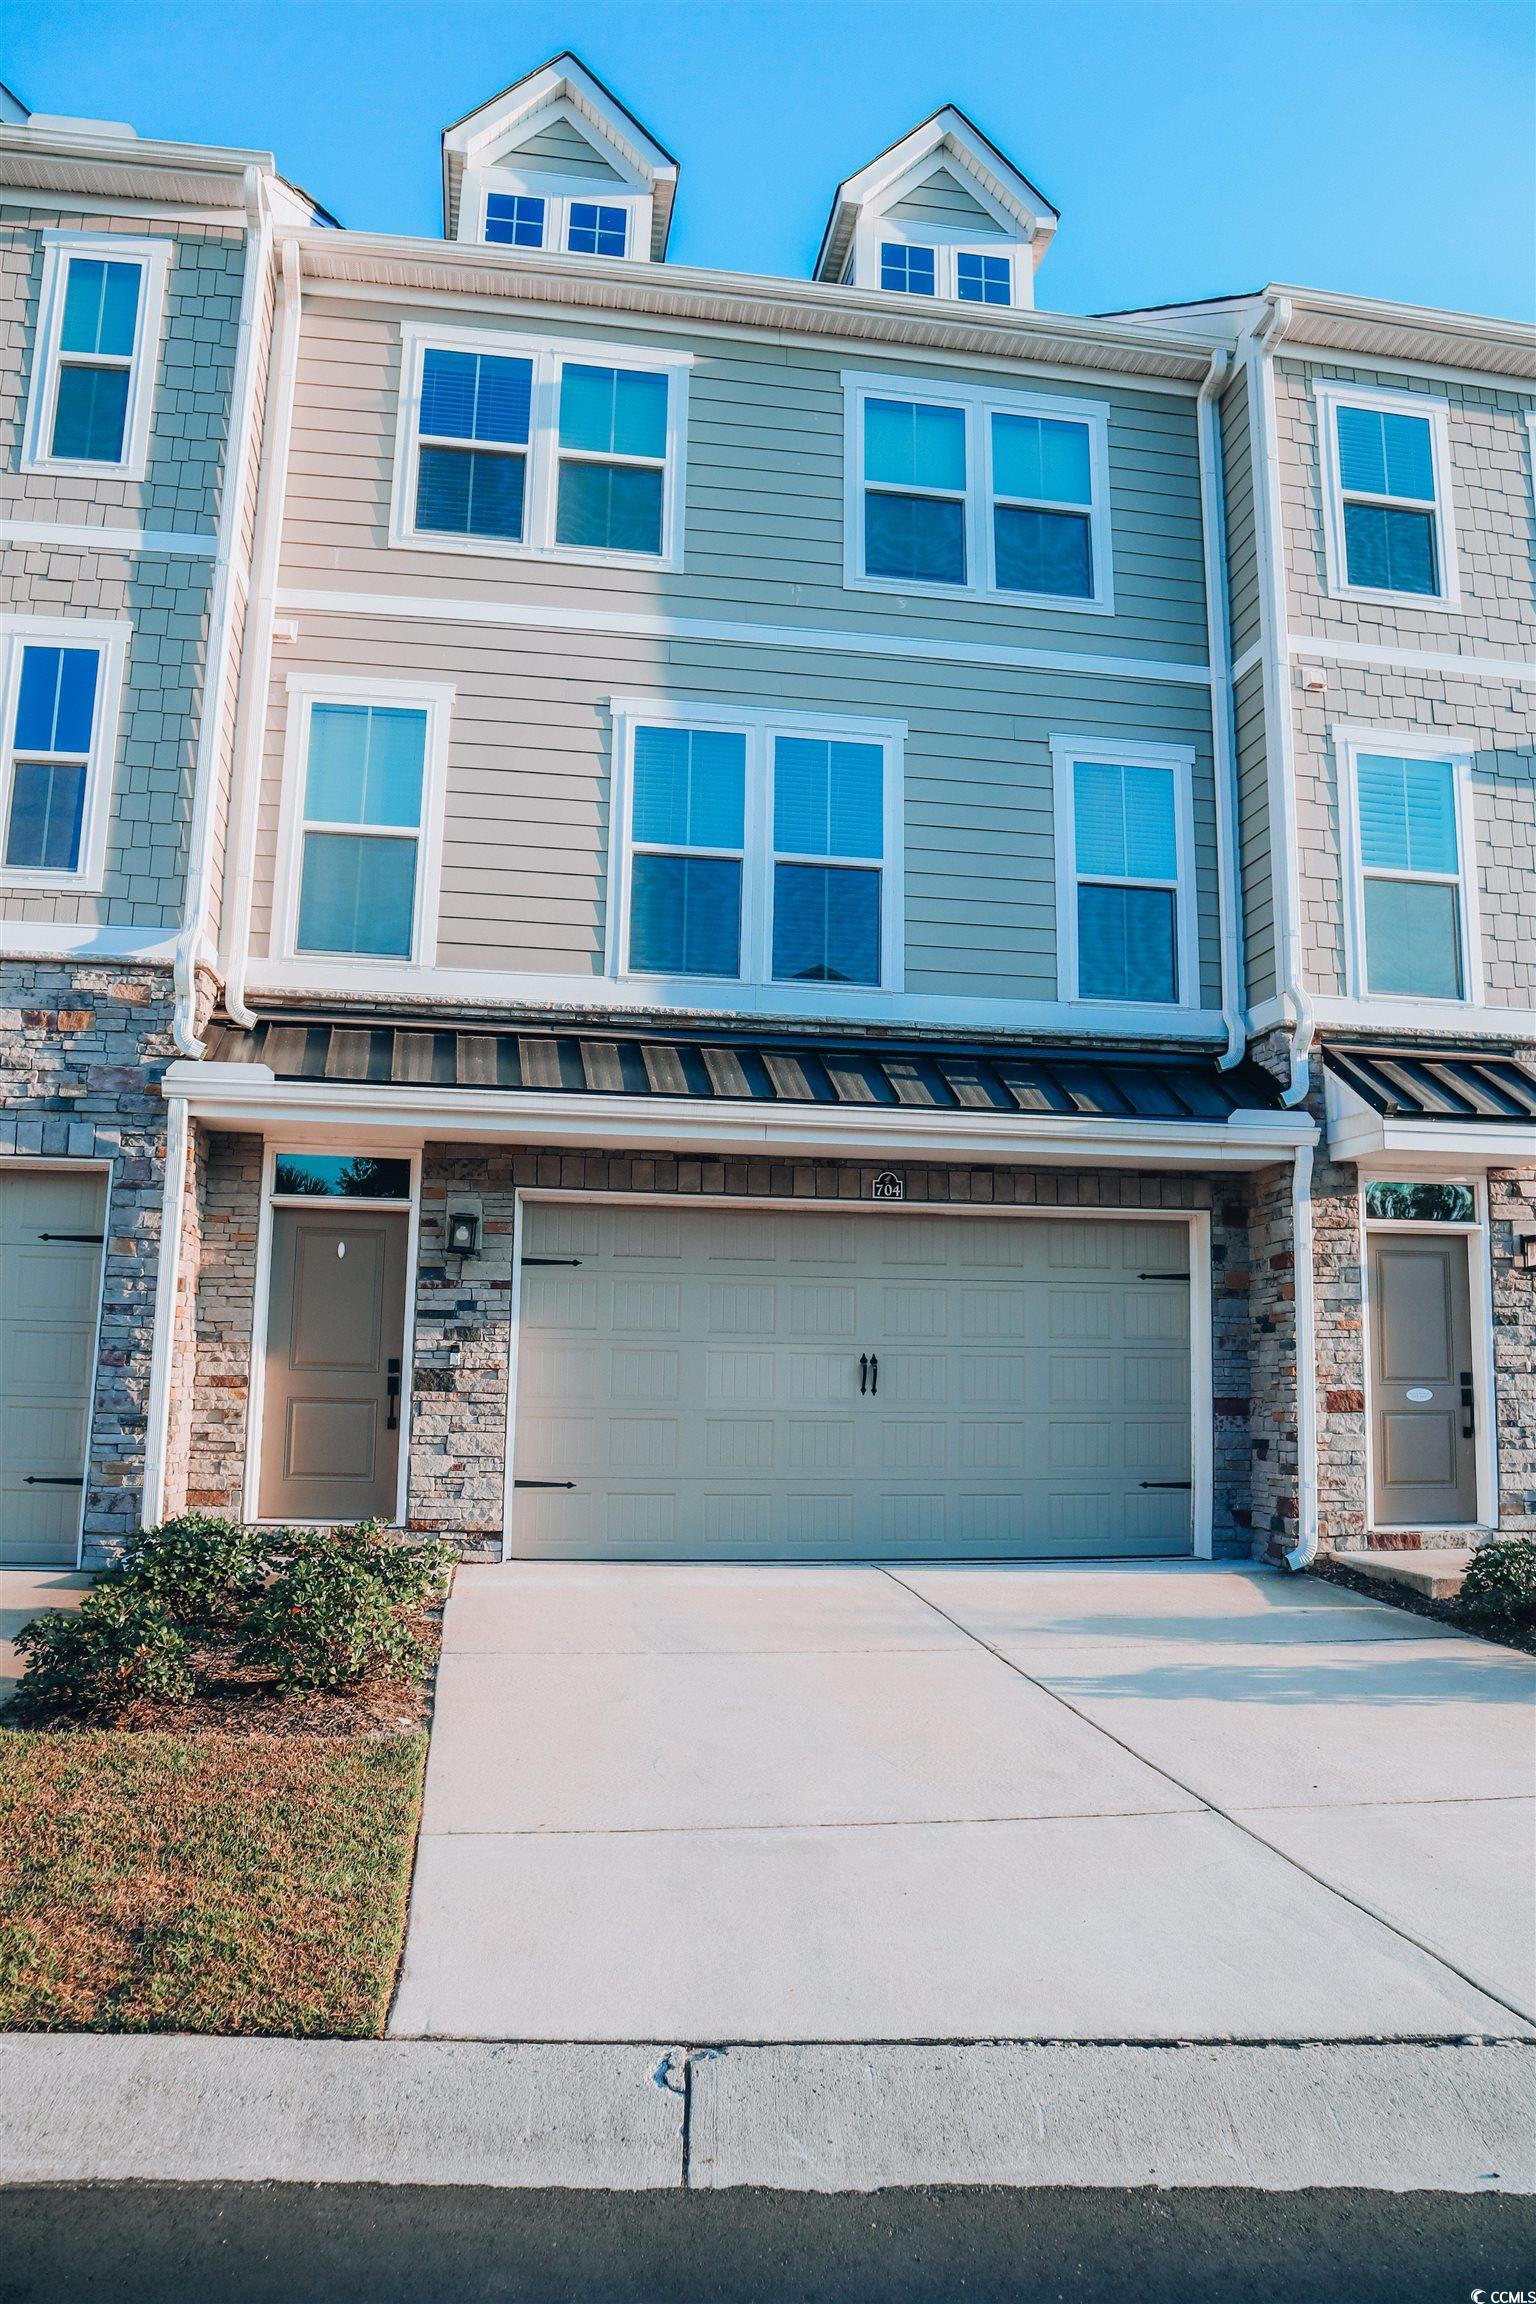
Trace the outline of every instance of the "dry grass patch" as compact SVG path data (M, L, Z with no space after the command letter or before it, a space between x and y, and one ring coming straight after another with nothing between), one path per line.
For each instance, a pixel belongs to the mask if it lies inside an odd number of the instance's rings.
M383 2030L401 1949L427 1742L425 1733L337 1733L180 1734L75 1728L63 1733L0 1732L0 2029L204 2032L374 2038Z

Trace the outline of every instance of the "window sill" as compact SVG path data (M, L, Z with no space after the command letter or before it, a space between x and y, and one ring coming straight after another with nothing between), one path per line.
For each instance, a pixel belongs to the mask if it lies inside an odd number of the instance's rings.
M31 894L53 894L73 896L100 895L104 890L104 875L84 871L64 872L16 867L0 869L0 893Z
M1459 613L1464 609L1460 594L1427 594L1387 590L1329 582L1326 596L1337 601L1392 608L1397 610L1416 609L1432 612Z
M17 468L21 475L60 476L144 480L147 470L147 459L123 462L86 459L42 458L22 458Z
M991 589L971 584L926 584L868 576L844 570L843 589L898 598L952 600L1036 611L1114 615L1113 593L1092 598Z
M536 545L478 537L414 532L391 534L390 548L511 561L564 565L607 566L677 573L683 572L683 558L643 552Z

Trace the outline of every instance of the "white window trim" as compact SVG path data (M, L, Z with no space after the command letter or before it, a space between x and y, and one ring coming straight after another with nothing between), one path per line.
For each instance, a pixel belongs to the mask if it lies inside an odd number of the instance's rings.
M287 708L271 927L271 956L302 964L324 980L377 982L405 970L424 971L435 966L440 902L441 862L450 720L455 694L453 686L295 671L287 677ZM300 951L297 945L299 877L305 819L304 794L312 706L330 702L425 710L427 725L415 887L412 945L409 957Z
M1417 393L1358 387L1325 377L1314 383L1323 488L1326 591L1331 598L1381 604L1399 610L1460 611L1461 605L1451 477L1448 403ZM1439 590L1435 593L1404 592L1349 583L1344 520L1344 495L1338 450L1337 411L1341 407L1415 416L1429 421L1434 478L1434 518Z
M845 1005L849 994L897 994L903 989L904 943L903 771L907 722L721 705L717 702L614 697L612 703L612 788L604 969L609 979L650 986L657 1001L695 1007L728 1004L731 992L746 989L806 991L807 987L781 984L772 974L772 882L775 854L773 843L772 741L778 734L881 745L884 754L880 980L871 986L828 985L813 987L832 1006ZM633 759L635 730L641 725L685 728L743 735L746 741L746 784L742 892L742 973L732 977L660 977L627 966L631 902Z
M888 295L900 295L917 304L956 303L969 310L1018 309L1018 245L1008 241L948 240L915 223L892 224L877 220L873 243L874 276L870 284ZM935 258L935 288L933 294L886 287L882 277L882 248L885 243L928 249ZM961 298L958 281L958 258L962 255L986 256L1006 263L1009 294L1004 304Z
M478 173L464 188L471 196L474 240L487 246L505 248L509 254L587 254L567 248L572 203L594 204L623 210L627 222L624 258L607 256L594 259L603 262L647 260L652 195L635 191L625 184L604 185L598 180L518 169L510 166L494 166ZM545 236L539 249L487 240L488 202L492 194L541 198L545 205Z
M0 616L0 890L98 894L104 889L114 773L131 625L126 621ZM95 649L99 664L78 863L71 871L4 866L3 859L10 815L15 725L23 651L28 646Z
M1115 612L1108 454L1109 404L1103 401L1008 391L899 374L844 371L844 586L846 590L913 598L980 600L1017 609L1109 615ZM871 397L958 409L965 414L967 442L965 504L967 580L964 584L926 584L864 573L864 405ZM994 579L994 539L990 416L994 413L1081 422L1089 432L1091 499L1089 514L1094 593L1086 598L997 588Z
M147 470L154 385L164 324L166 294L173 244L168 241L49 228L43 235L44 263L20 468L25 472L143 479ZM115 461L54 457L46 451L52 433L59 372L59 342L63 322L68 261L82 258L136 263L141 275L124 429L123 456Z
M1077 874L1075 848L1075 769L1080 762L1166 769L1174 776L1176 849L1175 916L1175 952L1179 997L1174 1002L1106 1002L1099 996L1087 996L1094 1009L1110 1008L1142 1019L1200 1009L1199 918L1195 869L1193 798L1194 749L1190 747L1102 740L1091 735L1057 734L1052 737L1056 878L1056 930L1059 998L1074 1004L1085 998L1078 990ZM1136 885L1165 885L1148 879Z
M536 336L409 323L401 326L401 377L390 513L390 542L393 546L435 552L680 571L683 564L687 391L693 355L566 337ZM428 349L472 352L533 361L533 378L525 501L525 542L417 530L414 524L418 432L424 357ZM668 383L667 429L663 473L662 548L659 554L567 546L555 542L558 465L558 401L561 364L566 361L666 376Z
M1330 729L1337 785L1342 852L1346 997L1375 1011L1403 1005L1457 1013L1484 1005L1484 991L1471 748L1420 732L1339 723ZM1458 862L1460 949L1462 993L1459 998L1369 992L1365 928L1365 873L1359 814L1358 759L1364 753L1448 762L1453 771ZM1379 874L1383 877L1428 879L1439 885L1449 884L1450 875Z

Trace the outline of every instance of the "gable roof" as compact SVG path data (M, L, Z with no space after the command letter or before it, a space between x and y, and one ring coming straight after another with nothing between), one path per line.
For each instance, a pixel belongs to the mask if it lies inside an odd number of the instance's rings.
M1059 211L956 106L946 105L838 186L814 269L815 278L836 281L842 277L859 213L929 157L948 159L960 183L975 182L1038 243L1049 241L1059 221Z
M668 237L679 163L572 51L557 55L478 106L442 131L445 236L457 237L460 195L464 175L478 155L503 142L521 119L529 119L563 98L595 131L594 148L600 157L603 144L616 151L646 183L653 199L651 257L660 260Z

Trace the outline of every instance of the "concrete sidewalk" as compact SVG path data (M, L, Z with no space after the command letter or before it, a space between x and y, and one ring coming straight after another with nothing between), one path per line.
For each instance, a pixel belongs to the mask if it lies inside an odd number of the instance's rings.
M21 1676L23 1662L14 1645L15 1635L32 1619L48 1610L73 1610L91 1587L94 1578L86 1574L57 1570L0 1568L0 1706L9 1701Z
M1536 2049L1519 2044L1165 2048L1023 2044L871 2048L842 2045L710 2048L421 2042L344 2043L11 2035L0 2040L0 2185L128 2182L427 2185L634 2190L752 2187L829 2192L923 2185L1533 2193L1536 2175L1530 2108Z
M461 1570L450 1601L395 2037L644 2041L1305 2040L1528 2037L1536 2010L1532 1937L1532 1661L1310 1578L1219 1566L851 1568L525 1564Z

